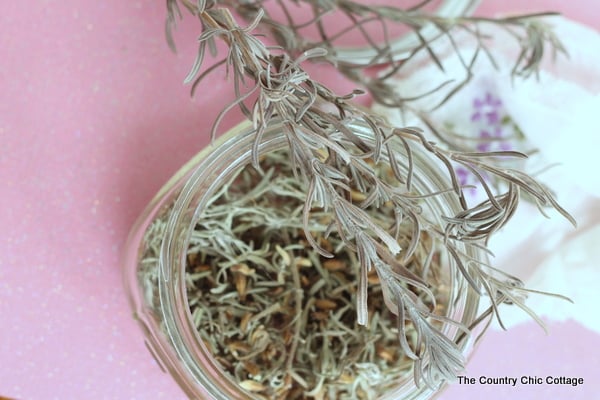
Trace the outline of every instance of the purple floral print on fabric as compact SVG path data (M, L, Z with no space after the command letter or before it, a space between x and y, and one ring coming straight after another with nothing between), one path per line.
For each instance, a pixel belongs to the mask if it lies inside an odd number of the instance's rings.
M499 99L494 97L491 93L487 92L483 98L475 98L473 101L474 112L471 117L471 121L476 122L483 122L488 125L498 125L501 121L500 114L502 106L502 101Z
M470 120L473 127L473 131L477 132L477 138L480 139L475 148L479 152L501 151L512 150L513 148L507 136L512 134L512 129L509 127L509 132L505 132L506 124L506 113L503 107L502 100L488 91L483 96L474 98L472 104L472 112ZM475 186L479 186L478 180L472 173L460 165L456 170L458 180L462 186L473 186L467 191L474 195L477 190Z

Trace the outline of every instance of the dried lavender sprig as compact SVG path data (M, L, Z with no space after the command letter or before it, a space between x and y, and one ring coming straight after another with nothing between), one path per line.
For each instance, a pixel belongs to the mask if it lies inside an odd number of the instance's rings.
M390 33L391 26L400 26L416 33L416 37L421 44L426 45L429 39L424 38L423 28L436 26L444 23L447 25L459 23L455 18L443 18L424 10L433 1L427 0L406 9L398 7L365 4L349 0L319 1L309 0L299 0L292 3L280 0L274 2L263 0L248 2L242 2L231 0L217 0L218 4L229 7L248 20L254 20L260 11L266 13L260 22L282 47L293 53L299 54L309 49L317 47L325 48L329 51L323 58L337 65L340 61L339 56L344 50L335 45L337 40L356 31L374 51L369 62L356 64L352 61L345 59L342 64L350 68L360 68L387 63L394 63L404 56L405 49L397 50L393 44L395 40ZM349 21L349 25L330 33L324 25L323 18L336 11L341 15L340 19ZM308 9L311 14L306 21L296 22L294 16L297 9ZM315 27L319 35L319 39L310 39L303 35L301 30L309 26ZM465 10L473 8L475 1L464 0L461 5ZM277 7L284 16L284 22L271 16ZM370 29L375 25L379 26L376 30L383 39L376 39ZM297 8L292 10L292 5Z
M299 54L316 47L324 48L329 51L321 57L337 66L339 70L357 82L364 80L367 74L362 73L364 69L374 65L391 64L388 73L362 83L366 87L371 89L374 98L383 97L383 90L376 87L406 67L409 61L424 52L443 70L443 63L435 47L436 42L443 38L449 40L456 53L460 54L455 37L458 32L465 32L477 41L481 53L488 57L494 65L495 61L489 45L490 36L485 33L486 25L498 26L510 34L514 39L516 47L521 48L512 69L512 75L526 77L537 74L547 49L551 51L553 57L566 51L559 39L542 19L558 15L552 12L534 13L495 18L460 16L444 17L424 9L431 1L425 1L408 9L387 6L363 4L348 0L325 1L299 0L293 3L298 7L305 5L312 13L312 17L301 24L296 23L286 1L268 2L264 0L245 2L230 0L217 0L216 4L228 6L248 21L255 21L260 12L260 25L266 29L277 42L291 54ZM334 43L337 38L356 30L376 52L370 63L363 65L339 64L337 54L340 50ZM389 34L389 25L399 25L414 33L417 39L417 43L409 53L394 54L394 42L398 40ZM354 23L341 32L328 32L322 24L323 17L332 12L338 12ZM301 33L301 29L311 25L318 29L320 40L310 40ZM363 25L376 22L383 34L383 39L377 39ZM286 16L286 20L282 22L271 16L274 6ZM433 35L424 36L421 32L426 27L435 27ZM463 65L470 80L472 64L464 60ZM459 91L467 82L461 82L454 87L449 96Z
M269 2L269 8L264 0L249 2L219 0L218 4L226 4L247 19L255 19L259 12L263 15L257 25L267 29L282 47L292 54L296 54L315 45L329 50L322 57L336 65L336 48L333 43L336 35L328 32L320 25L322 17L332 12L338 12L347 16L355 22L350 29L359 30L369 44L376 48L384 48L390 59L373 60L373 65L383 61L389 62L387 73L375 75L364 72L370 65L337 65L339 70L348 77L367 89L377 103L412 113L440 140L453 150L469 151L456 137L460 135L433 121L428 113L413 107L413 102L441 91L446 93L430 107L433 111L444 104L470 82L474 75L473 68L485 56L493 66L497 66L493 50L494 36L486 33L487 25L498 27L509 34L507 39L514 38L514 49L520 49L515 57L511 75L525 78L538 74L542 62L549 50L553 59L559 55L567 53L561 41L544 19L558 14L551 12L546 12L516 15L500 18L472 17L468 16L448 17L439 16L424 9L430 2L426 0L408 9L403 9L385 6L358 4L350 0L340 0L333 2L322 2L311 0L299 0L296 5L309 5L314 15L312 19L300 25L296 24L285 1ZM428 92L417 94L398 93L387 81L398 74L423 61L423 53L444 71L442 55L437 45L441 41L446 41L460 61L464 70L464 78L458 82L446 81ZM394 40L386 33L382 43L377 43L368 31L361 28L360 20L370 21L374 16L380 20L381 29L387 33L387 23L400 24L415 32L420 40L409 55L402 56L401 61L390 54ZM299 32L305 25L318 25L322 41L310 41ZM465 39L474 39L477 48L466 58L459 46ZM269 14L277 5L287 18L285 22L274 20ZM436 27L438 34L425 37L417 32L428 24ZM492 166L502 166L496 160L488 159L487 163ZM483 186L487 190L489 186L483 181Z
M380 270L389 272L402 265L393 261L399 249L385 228L366 217L361 208L350 201L351 181L359 188L374 184L379 190L370 194L373 201L395 200L396 215L409 216L418 229L424 228L437 233L423 215L414 212L414 198L406 195L405 190L413 171L410 165L407 176L400 176L393 164L396 156L387 146L389 139L398 138L405 144L406 156L410 160L411 146L418 146L439 158L447 167L457 194L463 197L450 161L454 159L470 164L475 168L485 169L531 192L543 202L556 206L555 201L528 177L507 173L483 162L480 155L444 151L425 139L417 129L394 129L379 118L353 105L349 100L352 96L337 96L321 84L310 79L297 62L284 53L275 55L249 32L258 22L259 15L249 28L242 28L237 25L228 10L220 8L210 8L202 1L198 6L185 2L187 8L199 17L203 27L199 56L193 71L198 71L203 61L204 47L219 37L230 46L226 63L233 72L236 91L247 84L245 78L254 81L250 93L256 91L259 97L251 108L243 103L249 93L238 93L239 97L232 105L238 107L255 122L258 144L264 131L275 118L282 121L295 167L313 188L305 212L305 220L314 203L332 207L334 220L331 229L335 229L350 249L362 249L361 267L367 269L371 265L377 265ZM425 346L418 359L426 362L420 370L444 372L441 376L450 376L456 369L457 360L451 352L435 353L445 347L435 347L429 330L422 328L420 339ZM443 233L444 242L450 250L453 243L489 237L494 230L477 224L470 216L479 209L468 209L463 201L464 213L453 217L454 226L469 226L469 235ZM382 154L386 155L401 190L388 189L363 163L368 158L380 163ZM388 299L396 300L396 310L423 309L420 300L402 297L395 285L387 282ZM471 262L459 269L478 291L485 280L481 265ZM487 211L491 217L505 221L510 208L502 203L500 197L489 194ZM358 121L369 126L375 139L373 145L364 142L347 126ZM391 275L399 282L420 287L427 284L406 274L398 273ZM363 321L366 298L359 298L359 318ZM419 324L416 312L405 312L406 316ZM461 254L454 252L457 263L462 266ZM346 166L351 172L347 175L340 171ZM490 296L496 296L494 288L487 290ZM258 153L255 146L255 164L258 165ZM424 316L431 316L429 312L422 311Z

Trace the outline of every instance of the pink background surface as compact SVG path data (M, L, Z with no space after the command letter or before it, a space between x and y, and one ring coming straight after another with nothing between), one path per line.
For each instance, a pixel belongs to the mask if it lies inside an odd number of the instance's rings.
M168 375L162 373L144 346L140 329L134 324L122 285L120 255L130 226L152 196L185 161L206 145L209 128L219 110L234 98L230 86L217 73L192 100L182 83L195 53L195 25L189 20L178 28L178 56L168 50L164 38L165 1L116 1L39 0L35 1L3 1L0 25L0 225L3 231L0 241L0 395L23 399L181 399L183 394ZM468 376L565 375L585 378L584 386L539 386L519 387L454 385L439 398L538 399L592 399L600 392L600 336L572 322L550 324L551 336L532 324L519 326L505 333L489 332L467 368ZM527 10L557 9L569 17L600 30L600 8L595 1L527 1ZM327 67L311 67L312 76L345 93L352 87ZM484 12L526 10L521 1L484 1ZM222 126L227 129L241 120L235 112Z

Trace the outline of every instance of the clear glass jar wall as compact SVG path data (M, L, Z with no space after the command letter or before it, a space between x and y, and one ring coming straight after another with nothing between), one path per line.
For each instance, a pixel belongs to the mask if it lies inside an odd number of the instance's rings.
M125 281L134 316L142 328L148 348L162 368L171 375L190 398L224 400L253 399L253 395L244 390L221 370L201 340L193 323L187 300L185 280L186 256L190 236L197 218L211 196L240 169L251 163L251 151L255 136L250 124L244 123L233 129L197 155L172 178L154 198L132 228L126 247L124 263ZM452 261L448 260L445 266L450 292L446 316L469 327L478 315L479 297L457 271ZM450 186L439 166L419 152L415 152L413 187L417 193L428 193ZM426 399L435 393L425 385L418 387L414 384L411 371L393 391L384 395L381 399ZM459 208L458 200L450 193L426 198L424 205L438 215L454 215ZM261 154L286 148L287 142L279 124L273 124L265 134L259 147ZM460 339L459 345L466 357L473 349L474 335ZM456 342L462 333L454 326L446 323L441 330ZM351 127L364 140L371 140L368 127L358 124ZM473 257L481 259L485 254L465 249ZM399 164L406 169L408 161L398 158ZM443 222L439 218L436 222L443 226Z

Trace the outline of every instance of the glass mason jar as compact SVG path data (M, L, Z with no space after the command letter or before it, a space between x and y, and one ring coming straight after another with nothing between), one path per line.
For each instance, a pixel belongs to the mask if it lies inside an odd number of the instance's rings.
M225 400L254 398L251 393L245 391L220 368L201 339L194 325L187 300L185 277L187 249L195 223L210 197L238 171L251 163L252 145L255 139L255 132L249 123L243 123L221 137L186 164L156 195L134 225L129 236L124 261L124 276L134 316L142 328L148 348L164 371L170 373L187 395L191 398ZM445 316L470 327L478 317L479 296L461 276L452 260L448 260L444 273L448 280L449 292ZM449 187L449 183L440 166L415 150L414 155L413 191L427 193ZM408 371L406 375L391 392L385 394L381 399L423 399L431 397L436 391L424 385L417 387L413 381L412 371ZM426 197L423 204L437 215L454 215L460 204L451 192L437 196ZM274 122L264 135L258 148L261 155L286 148L287 140L281 130L281 125ZM471 352L477 335L464 336L455 326L445 323L440 330L457 343L466 358ZM365 141L370 140L369 129L366 125L356 124L350 128ZM485 258L486 254L466 249L461 249L476 259ZM401 168L407 169L407 160L398 158ZM435 222L443 226L443 221L439 218ZM147 256L151 248L153 257Z

